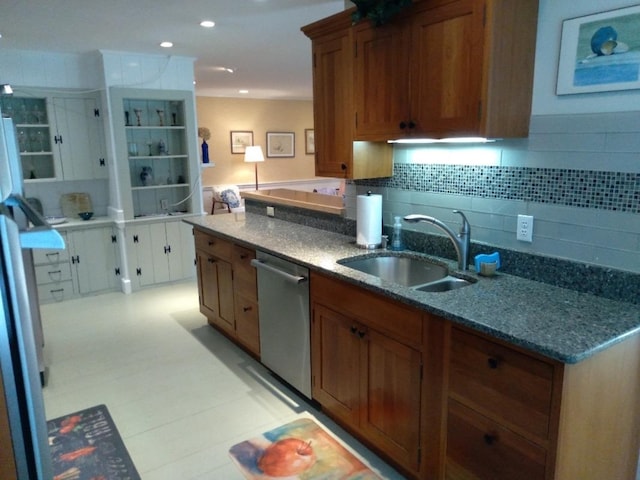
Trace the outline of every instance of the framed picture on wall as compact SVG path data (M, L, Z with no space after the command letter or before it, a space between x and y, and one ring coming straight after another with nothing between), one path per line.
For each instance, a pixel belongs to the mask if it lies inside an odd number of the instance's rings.
M244 154L247 146L253 146L253 131L230 131L231 153L234 154Z
M305 153L308 154L315 154L315 144L314 129L305 129Z
M563 22L557 85L557 95L636 89L640 89L640 6L635 6L566 20Z
M267 157L295 157L295 132L267 132Z

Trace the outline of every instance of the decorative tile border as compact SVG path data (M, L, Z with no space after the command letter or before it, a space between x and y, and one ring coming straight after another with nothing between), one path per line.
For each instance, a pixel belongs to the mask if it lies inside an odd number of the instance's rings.
M414 164L395 164L393 178L357 180L356 184L361 186L386 187L423 192L445 193L496 199L517 200L583 208L606 210L631 213L640 213L640 174L619 172L593 171L545 168L452 165Z

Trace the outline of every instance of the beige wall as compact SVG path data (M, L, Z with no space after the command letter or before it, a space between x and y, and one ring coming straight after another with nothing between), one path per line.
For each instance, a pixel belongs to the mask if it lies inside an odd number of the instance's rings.
M312 101L266 100L208 97L196 97L198 127L208 127L211 133L209 144L210 161L215 163L215 167L203 169L202 185L227 184L255 184L254 164L244 164L243 154L231 154L230 137L230 130L253 131L254 145L262 146L265 156L265 162L258 164L258 177L260 185L263 183L315 178L314 169L314 156L305 154L305 129L313 128ZM295 132L295 158L266 158L266 134L268 132Z

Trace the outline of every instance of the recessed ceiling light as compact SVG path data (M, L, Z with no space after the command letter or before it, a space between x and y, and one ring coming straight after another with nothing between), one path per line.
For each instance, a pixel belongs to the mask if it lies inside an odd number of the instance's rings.
M164 48L169 48L173 47L173 43L168 41L164 41L160 43L160 46Z
M248 94L249 92L249 90L243 89L242 89L238 91L238 93L243 94Z
M200 23L200 26L207 28L211 28L215 26L215 22L210 20L205 20Z

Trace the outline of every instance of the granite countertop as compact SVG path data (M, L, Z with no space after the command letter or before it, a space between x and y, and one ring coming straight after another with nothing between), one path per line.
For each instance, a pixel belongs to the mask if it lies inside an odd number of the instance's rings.
M356 246L354 238L261 215L242 214L191 217L183 221L210 232L260 250L277 255L320 272L352 283L490 335L564 363L577 363L612 345L640 332L640 308L634 304L615 301L501 273L493 277L481 277L470 271L464 273L478 280L474 284L453 291L434 293L422 292L385 281L336 263L340 259L367 254L385 253L383 250L365 251ZM449 260L431 257L447 264L453 272L458 264Z

